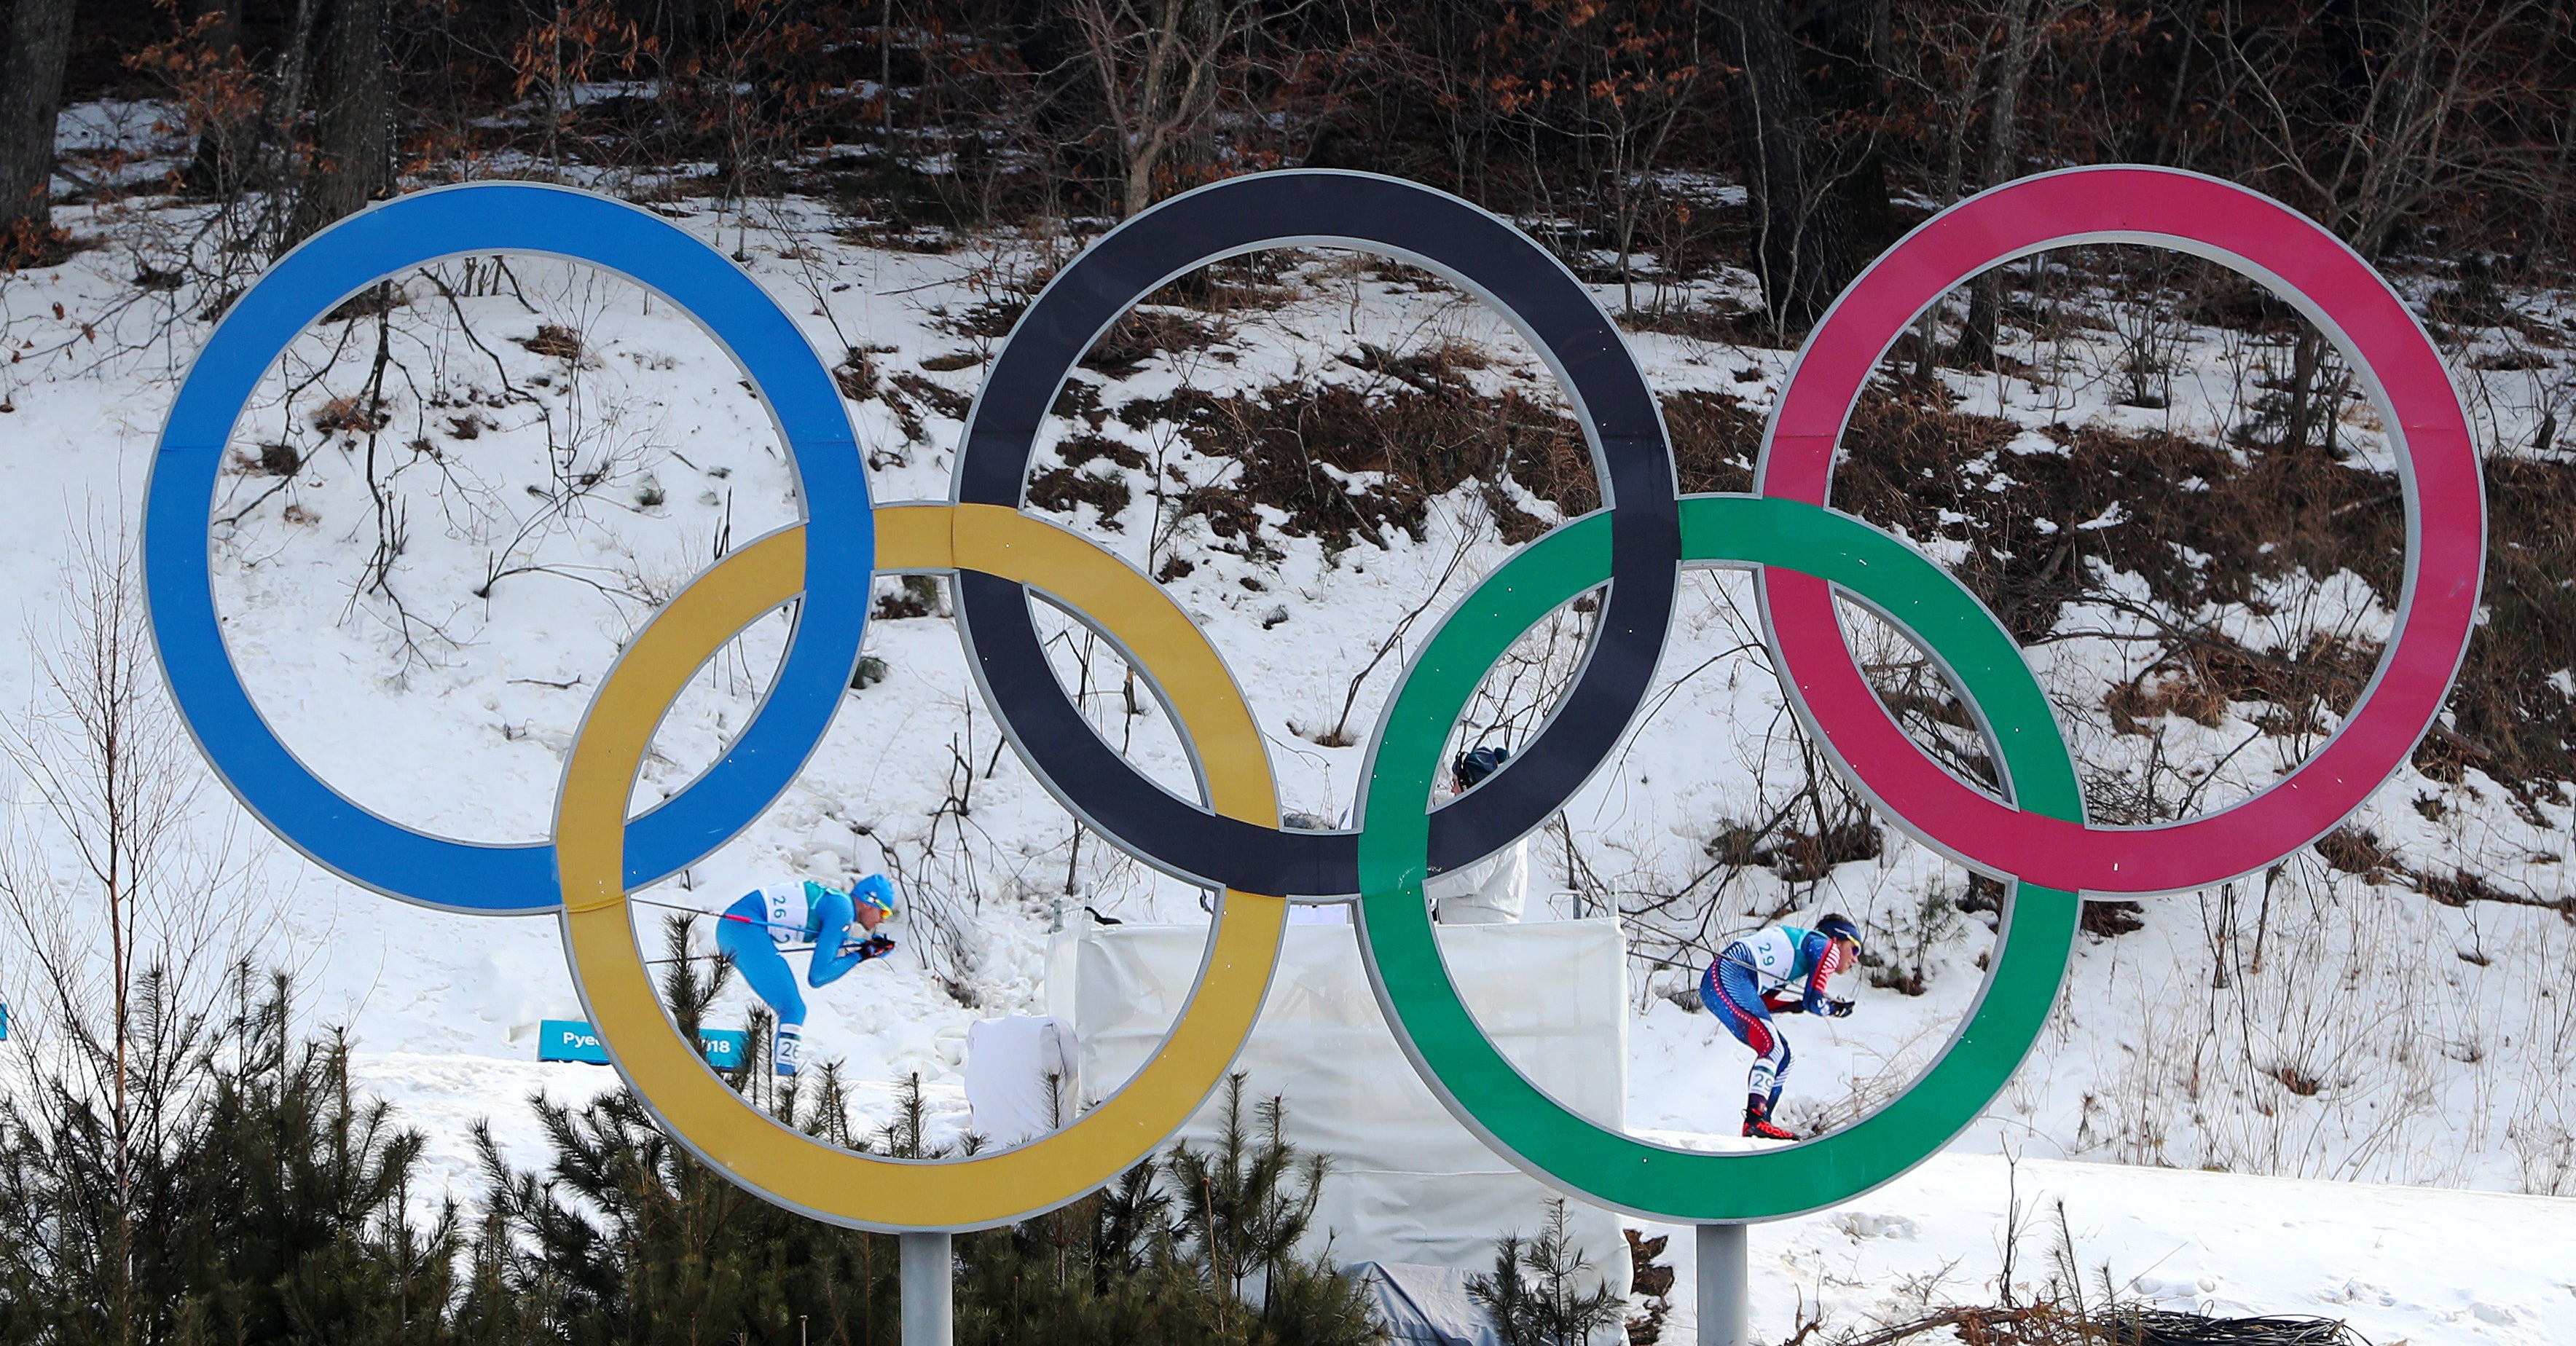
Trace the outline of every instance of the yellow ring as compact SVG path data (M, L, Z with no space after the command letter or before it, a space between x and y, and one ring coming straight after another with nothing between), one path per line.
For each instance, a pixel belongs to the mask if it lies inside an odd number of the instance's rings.
M697 668L745 625L796 597L803 579L802 526L769 535L729 556L685 589L638 635L601 688L569 753L553 831L564 901L563 930L577 984L600 1039L638 1097L684 1145L734 1180L773 1200L835 1223L888 1231L986 1228L1051 1209L1099 1187L1160 1145L1207 1099L1248 1036L1278 960L1289 906L1283 898L1227 891L1196 986L1161 1048L1120 1091L1056 1133L1018 1148L952 1161L908 1161L842 1151L774 1122L725 1085L675 1030L657 997L629 916L621 878L627 801L656 726ZM879 571L976 570L1040 587L1087 615L1155 677L1200 761L1212 808L1228 817L1276 827L1276 796L1262 741L1243 698L1204 635L1151 579L1075 534L997 506L886 507L875 512Z

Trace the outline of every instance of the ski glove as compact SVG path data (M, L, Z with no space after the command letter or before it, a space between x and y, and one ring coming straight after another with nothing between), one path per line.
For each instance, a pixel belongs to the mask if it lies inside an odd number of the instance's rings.
M890 936L876 935L857 945L857 955L861 961L884 957L894 949L896 943Z
M1855 1002L1848 1000L1832 1000L1827 1002L1826 1013L1831 1017L1848 1017L1854 1012Z

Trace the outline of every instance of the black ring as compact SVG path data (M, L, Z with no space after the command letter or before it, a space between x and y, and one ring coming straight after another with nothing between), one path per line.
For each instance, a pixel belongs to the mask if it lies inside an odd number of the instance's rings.
M1006 339L970 415L955 475L958 502L1020 508L1038 435L1065 380L1095 339L1132 306L1176 276L1227 257L1267 247L1346 246L1433 269L1500 308L1560 374L1590 443L1612 518L1613 579L1590 653L1559 711L1504 768L1430 818L1429 864L1435 873L1470 864L1516 841L1562 806L1612 753L1652 682L1674 601L1681 546L1672 455L1657 404L1638 365L1606 313L1574 275L1512 225L1458 198L1397 179L1319 169L1235 177L1163 203L1106 234L1052 280ZM1276 896L1339 897L1357 892L1356 833L1279 831L1221 817L1156 785L1105 742L1068 699L1047 664L1024 586L988 574L961 571L957 586L958 628L1002 727L1050 793L1115 844L1153 865L1193 880Z

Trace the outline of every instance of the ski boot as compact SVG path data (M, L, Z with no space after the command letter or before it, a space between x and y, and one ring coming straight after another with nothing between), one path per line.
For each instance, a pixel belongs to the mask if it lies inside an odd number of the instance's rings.
M1748 1107L1745 1113L1742 1133L1744 1137L1794 1141L1799 1138L1795 1133L1775 1125L1769 1118L1767 1108L1761 1107Z

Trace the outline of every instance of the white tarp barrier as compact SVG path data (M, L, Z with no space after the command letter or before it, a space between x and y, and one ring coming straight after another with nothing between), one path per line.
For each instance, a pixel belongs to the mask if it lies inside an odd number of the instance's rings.
M1383 1261L1491 1271L1497 1236L1538 1231L1553 1192L1506 1163L1450 1116L1416 1075L1381 1017L1361 966L1352 926L1293 924L1282 961L1253 1035L1235 1064L1247 1075L1246 1102L1283 1095L1290 1143L1334 1160L1316 1223L1331 1235L1334 1262ZM1609 1128L1623 1126L1628 1052L1624 942L1615 919L1439 927L1443 955L1481 1025L1520 1070L1567 1107ZM1057 934L1048 954L1047 1009L1074 1028L1074 1097L1086 1108L1122 1084L1164 1037L1202 965L1207 934L1205 926L1100 926L1086 922ZM1584 1253L1624 1292L1629 1270L1619 1217L1578 1201L1569 1203L1570 1227ZM1217 1132L1222 1095L1185 1126L1181 1139L1204 1140Z
M1057 1090L1072 1079L1075 1066L1070 1048L1071 1028L1054 1016L1013 1016L970 1024L963 1085L971 1115L970 1128L995 1148L1013 1145L1055 1129L1063 1112ZM1064 1087L1062 1097L1071 1098L1070 1087Z
M1378 1320L1395 1346L1502 1346L1501 1339L1484 1312L1467 1291L1468 1273L1452 1268L1400 1263L1362 1262L1347 1270L1366 1281Z

